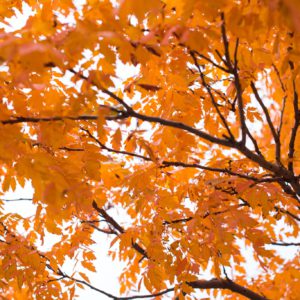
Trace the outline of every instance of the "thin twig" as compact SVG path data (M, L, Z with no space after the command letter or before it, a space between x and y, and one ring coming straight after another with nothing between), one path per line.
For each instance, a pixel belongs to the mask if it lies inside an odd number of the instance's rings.
M300 242L271 242L270 244L278 246L300 246Z
M0 201L8 202L12 202L25 201L32 201L32 198L18 198L14 199L0 199Z

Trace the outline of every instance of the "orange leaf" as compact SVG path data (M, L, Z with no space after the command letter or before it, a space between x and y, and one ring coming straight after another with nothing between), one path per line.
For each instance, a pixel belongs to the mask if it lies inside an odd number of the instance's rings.
M87 261L82 261L81 263L83 267L87 269L92 272L96 272L96 270L94 266L91 262Z
M121 145L121 141L122 137L120 128L118 128L114 134L112 138L112 144L113 148L119 150Z

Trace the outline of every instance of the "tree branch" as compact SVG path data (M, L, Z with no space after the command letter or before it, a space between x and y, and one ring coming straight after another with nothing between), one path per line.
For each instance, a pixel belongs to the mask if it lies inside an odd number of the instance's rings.
M98 117L97 116L89 115L83 115L79 116L63 116L43 117L24 117L20 116L14 117L11 119L5 120L1 120L0 122L4 125L8 124L27 123L50 122L53 121L76 120L97 120Z
M230 280L226 279L220 279L215 278L208 280L199 280L191 282L187 282L185 283L195 289L226 289L244 296L252 300L268 300L267 298L256 293L251 290L236 283ZM59 270L58 275L65 278L84 285L95 291L96 291L112 299L117 300L129 300L150 298L157 297L173 291L176 289L174 288L169 288L159 292L147 295L137 295L125 297L118 297L112 294L106 292L86 282L86 281L75 278L66 274Z
M32 201L32 198L18 198L14 199L0 199L0 201L8 202L12 202L25 201Z
M103 209L98 207L97 203L94 200L92 204L94 209L111 225L121 234L125 233L125 232L124 228L120 225L119 225L117 221L116 221ZM132 241L132 247L144 257L149 258L148 254L146 252L140 245L135 242Z
M220 289L226 289L244 296L252 300L267 300L267 298L256 293L251 290L240 285L230 280L221 279L213 278L215 279L207 280L200 280L188 283L190 286L196 289L198 288L201 289L213 289L217 288Z
M125 108L127 112L132 112L133 110L123 99L119 97L109 90L105 88L99 83L96 82L90 78L85 76L82 73L78 72L77 72L73 69L71 68L67 70L80 78L89 82L93 85L95 86L104 93L114 99Z
M298 105L298 94L296 90L295 80L293 78L293 86L294 94L293 98L294 116L294 125L292 129L290 141L289 146L288 158L289 157L288 169L292 172L294 171L293 168L293 161L295 149L295 144L297 132L300 122L300 111Z
M251 84L250 84L255 97L262 109L264 113L268 124L274 139L276 150L276 160L280 165L281 163L281 156L280 151L281 153L281 147L280 140L274 126L270 116L269 112L267 108L264 104L263 101L260 96L257 89L256 88L255 84L251 81Z
M196 168L208 171L224 173L227 174L245 179L251 180L255 182L276 182L283 179L280 177L258 178L244 174L237 173L230 170L226 168L217 168L205 166L197 164L192 164L176 161L168 161L164 160L160 161L158 158L158 163L161 164L161 168L174 166L175 167ZM103 149L108 151L112 153L121 154L130 156L140 158L146 161L152 161L151 157L148 157L138 154L126 151L117 150L106 146L93 135L89 130L84 128L85 127L80 127L80 129L86 132L90 138L91 138Z
M300 242L271 242L270 244L278 246L300 246Z

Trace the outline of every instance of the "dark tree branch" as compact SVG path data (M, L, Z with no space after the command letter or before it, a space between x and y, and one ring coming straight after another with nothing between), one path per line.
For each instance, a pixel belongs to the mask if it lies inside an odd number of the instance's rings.
M237 38L236 41L235 49L234 54L234 68L237 69L238 65L238 61L237 57L239 44L239 38Z
M60 147L57 149L66 151L71 152L82 152L85 150L82 148L75 148L71 147L64 146ZM41 143L39 143L35 142L37 143L32 143L32 146L35 147L35 146L40 147L49 147L47 144L47 146Z
M276 206L274 206L274 207L276 211L280 211L280 212L285 214L297 221L300 222L300 217L297 216L289 211Z
M300 242L271 242L270 244L277 246L300 246Z
M221 211L211 212L206 212L202 217L202 219L204 219L210 216L217 215L225 213L230 212L230 210L234 207L236 208L249 206L244 203L240 204L235 206L229 207L226 209ZM177 219L175 220L169 221L165 221L164 220L163 225L170 225L174 224L183 223L190 222L188 221L195 219L192 217L188 217L188 218Z
M89 222L84 222L96 230L102 233L104 233L110 235L117 235L119 234L115 231L110 229L103 229L96 226L93 223Z
M164 220L163 225L169 225L181 223L186 223L190 221L191 220L193 220L193 217L189 217L187 218L177 219L175 220L169 221L165 221Z
M286 93L286 89L284 85L278 69L275 64L272 64L273 67L280 83L281 87L284 93L285 91Z
M294 189L294 191L291 187L287 182L282 181L278 182L282 188L285 193L291 196L300 203L300 191L299 184L297 184L292 178L292 182ZM293 183L294 181L294 185Z
M261 107L264 113L268 124L274 139L276 150L276 159L277 163L281 164L281 146L279 137L276 131L272 121L268 110L260 96L257 89L256 88L255 84L252 82L251 83L251 87L255 97L257 101Z
M255 292L230 280L226 279L220 279L214 278L210 280L199 280L191 282L185 282L190 286L195 289L226 289L244 296L252 300L268 300L266 297L262 296ZM129 300L150 298L157 297L165 294L174 291L174 288L169 288L159 292L147 295L137 295L125 297L118 297L112 294L106 292L90 284L83 280L77 279L66 274L60 271L58 275L70 280L84 285L95 291L96 291L112 299L117 300Z
M246 129L247 134L252 142L254 146L254 148L257 154L263 158L265 157L263 155L259 148L258 144L256 140L253 136L247 126Z
M229 49L229 44L226 32L225 16L223 12L221 14L222 25L221 26L221 31L224 48L225 59L224 61L228 68L231 73L233 70L233 68L230 56Z
M283 120L284 114L286 103L287 96L286 95L283 99L282 107L281 111L280 120L279 126L277 131L278 133L278 138L280 139L282 127L283 125Z
M18 198L14 199L0 199L0 201L8 202L12 202L25 201L32 201L32 198Z
M174 161L167 161L163 160L163 161L158 160L158 162L161 166L160 167L162 168L167 167L171 167L171 166L175 167L196 168L208 171L223 173L230 175L239 177L245 179L251 180L255 182L277 182L281 180L283 179L281 177L259 178L258 178L244 174L239 174L241 173L234 172L229 169L225 168L217 168L205 166L197 164L191 164L182 162ZM108 147L98 140L89 130L82 127L79 128L87 133L89 137L93 139L101 148L108 151L112 153L121 154L130 156L140 158L146 161L151 161L153 160L149 157L148 157L138 154L126 151L115 150L115 149Z
M8 124L27 123L50 122L53 121L76 120L97 120L98 117L97 116L87 115L83 115L79 116L64 116L44 117L27 117L17 116L7 120L1 120L0 122L4 125Z
M243 154L248 158L253 161L257 163L262 167L282 177L282 179L287 181L294 180L294 176L287 170L277 165L273 164L266 160L262 157L254 153L241 143L215 137L212 136L193 127L191 127L183 123L159 118L160 117L155 117L143 115L134 111L130 113L130 116L135 117L141 120L168 126L171 127L181 129L194 134L210 142L236 149ZM81 116L77 117L64 117L42 118L25 118L21 117L16 120L5 120L1 122L4 124L11 124L27 122L56 121L65 119L80 120L96 120L98 116ZM108 151L113 151L116 153L135 156L140 158L145 159L145 157L141 155L137 154L130 154L129 152L125 151L112 150L111 148L107 147L98 140L99 145L104 149ZM190 165L181 163L173 162L165 162L165 165L196 167L195 165L191 164ZM198 164L197 168L208 169L206 170L212 169L208 167L200 167ZM222 170L226 173L239 176L241 175L229 173L226 169L226 171ZM150 160L148 157L146 160Z
M121 154L130 156L140 158L147 161L152 161L152 159L148 157L134 153L126 151L118 150L108 147L104 144L98 139L94 136L93 135L89 130L81 126L80 129L88 134L88 136L96 142L100 147L102 149L112 153Z
M298 105L298 94L296 90L295 80L293 78L293 87L294 93L293 97L294 117L294 125L292 129L290 141L289 145L289 149L288 156L289 160L288 167L289 171L293 172L293 163L295 148L295 144L297 133L298 128L300 123L300 111Z
M241 142L234 142L229 140L217 138L199 130L193 127L191 127L183 123L159 118L160 117L145 116L147 115L140 114L134 111L129 115L141 120L156 123L170 127L181 129L185 131L189 132L203 139L216 144L225 146L236 149L243 154L248 158L253 161L259 164L263 168L268 170L278 175L283 177L283 179L290 180L294 178L293 174L289 171L283 168L268 161L254 153L250 150Z
M216 289L214 288L222 289L226 289L244 296L252 300L267 300L267 298L256 293L230 280L225 279L221 279L213 278L215 279L207 280L200 280L188 283L190 286L196 289L198 288L201 289Z
M52 282L56 282L61 280L65 278L62 276L61 277L48 280L47 283L47 284Z
M93 202L93 207L107 222L108 223L113 226L114 230L115 229L121 234L125 233L125 231L123 227L116 221L103 209L98 207L97 203L94 200ZM149 257L145 250L137 243L132 241L132 247L144 257L149 258Z
M170 120L163 119L158 117L147 116L134 111L129 112L124 112L119 116L108 118L107 119L113 120L117 120L121 118L130 117L134 117L141 120L159 124L174 128L181 129L194 134L210 142L215 143L229 147L231 146L231 142L224 139L218 138L210 135L200 130L190 126L183 123ZM0 120L3 125L11 124L24 123L31 123L46 122L57 121L72 120L76 121L85 120L97 120L99 116L89 115L83 115L81 116L65 116L43 117L16 117L12 119L4 120Z
M105 88L101 85L88 77L84 76L82 73L78 72L71 68L67 70L72 73L76 76L91 83L92 85L96 87L104 93L114 99L125 108L127 112L131 112L133 111L131 107L122 99L109 90Z
M158 117L147 116L138 113L134 111L129 115L141 120L168 126L171 127L184 130L204 139L210 142L225 146L236 149L243 154L248 158L253 161L257 163L262 167L278 175L282 176L283 180L287 180L294 179L294 176L287 170L279 166L273 164L267 161L262 157L255 154L244 145L238 142L234 142L229 140L214 137L193 127L187 125L183 123L170 120L162 119ZM80 120L96 120L98 116L80 116L76 117L64 117L42 118L26 118L21 117L17 119L11 120L3 120L2 123L5 124L11 124L27 122L31 122L56 121L65 119ZM112 150L116 153L135 156L140 158L145 159L145 157L141 155L137 154L131 154L125 151ZM174 163L166 162L165 165L179 165L183 166L183 163ZM102 144L99 144L102 148L108 151L113 151L100 142ZM146 158L147 161L150 158ZM192 164L188 166L192 167ZM234 174L238 176L240 175Z
M85 150L83 148L79 148L65 147L60 147L57 149L71 152L81 152Z
M220 59L225 65L226 67L227 65L226 58L225 60L218 49L215 50L215 51L217 55ZM230 72L232 71L228 70L229 73L232 73Z
M251 207L250 203L243 198L239 196L239 194L234 188L229 191L225 189L215 187L225 193L227 193L231 195L236 195L240 201L242 201L243 205L248 207L251 208ZM274 206L274 210L278 212L280 212L287 215L297 221L300 222L300 217L299 217L287 210L279 207L275 205Z
M97 203L94 200L92 204L93 206L93 207L107 222L108 223L111 225L121 234L125 233L125 232L124 228L120 225L110 216L108 214L104 209L98 207Z
M94 286L83 280L78 279L68 275L67 274L60 271L60 275L66 279L68 279L77 283L79 283L88 287L93 290L102 294L108 297L109 298L116 300L126 300L141 299L157 297L170 292L175 290L174 289L174 288L167 289L163 291L157 293L146 295L140 295L124 297L118 297L112 294L106 292Z

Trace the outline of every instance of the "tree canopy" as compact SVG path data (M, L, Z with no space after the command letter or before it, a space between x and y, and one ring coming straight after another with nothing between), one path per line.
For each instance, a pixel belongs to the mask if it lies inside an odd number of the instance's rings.
M300 121L300 6L297 0L154 0L148 1L126 0L119 1L99 0L74 1L42 0L3 0L0 7L0 94L0 168L2 188L0 205L0 281L1 299L74 299L79 288L92 289L99 292L99 298L126 299L150 298L199 299L200 291L207 291L212 299L218 295L225 299L299 299L299 251L287 259L280 256L279 249L299 247L300 171L300 139L298 130ZM99 288L88 272L106 272L95 268L98 243L95 233L108 236L109 254L115 261L123 260L125 267L119 278L121 287L113 295ZM36 209L34 215L24 218L18 207L19 201L14 202L14 213L6 211L5 193L30 181L34 190L32 202ZM256 275L249 278L246 247L260 266ZM60 240L45 250L44 240L52 233ZM75 264L73 273L65 270L65 262L71 259ZM17 20L25 11L29 16L21 26Z

